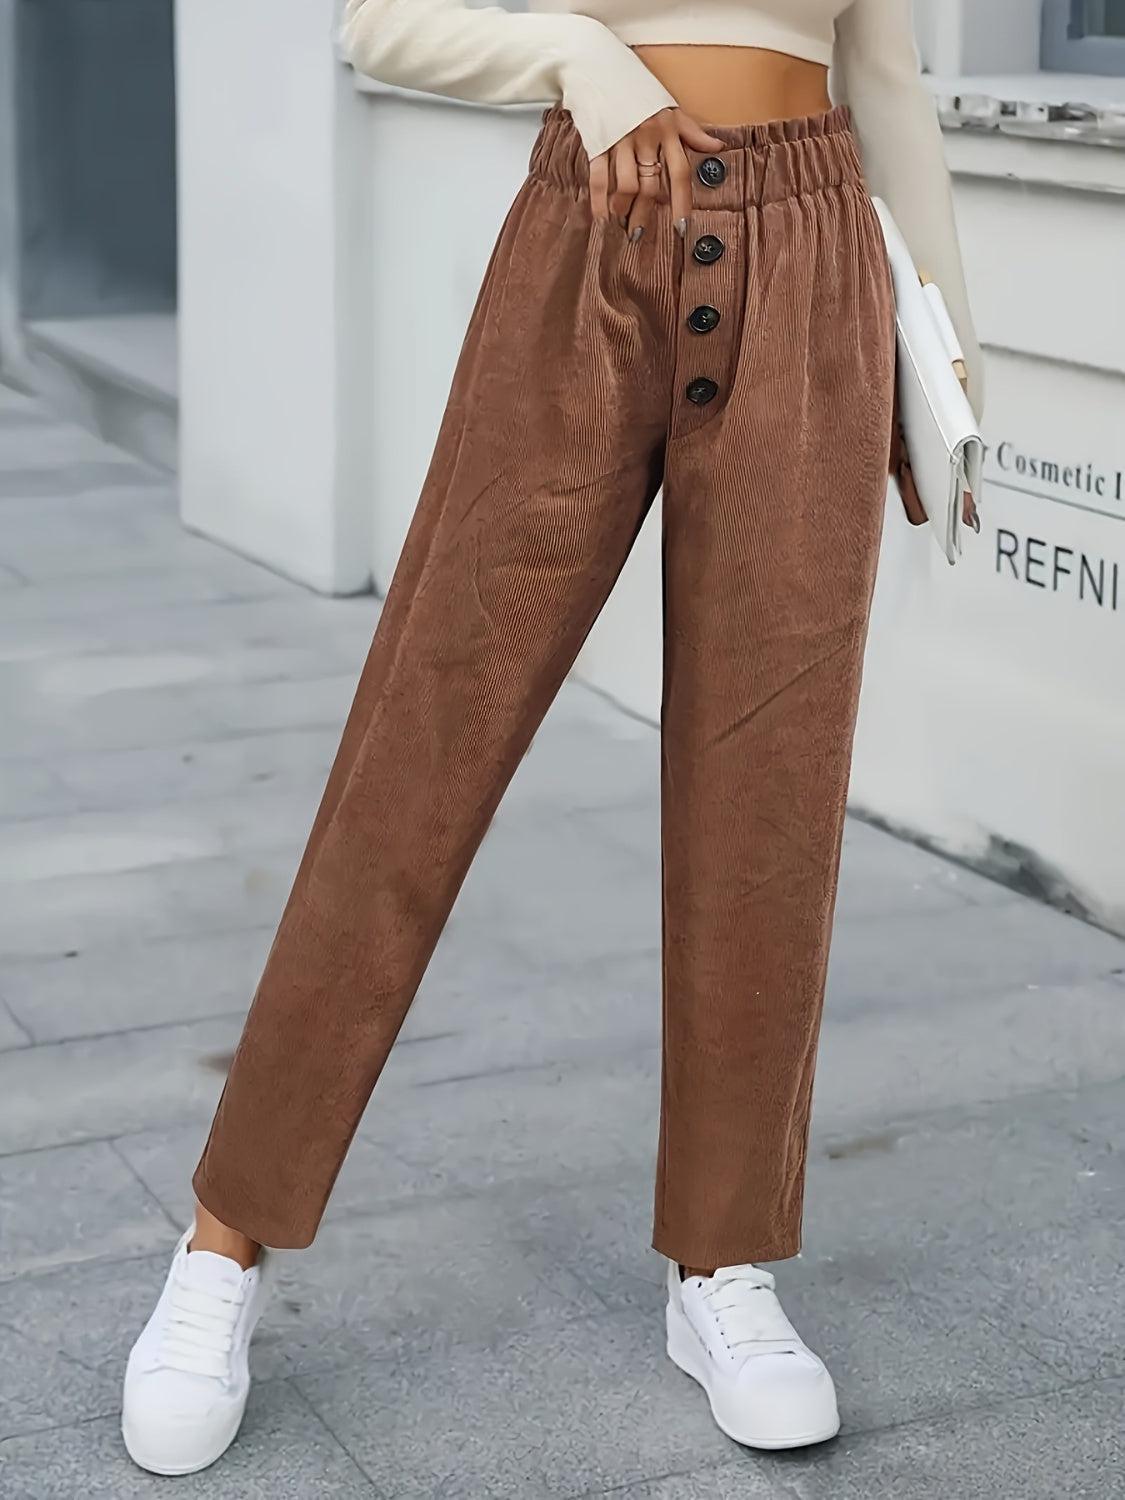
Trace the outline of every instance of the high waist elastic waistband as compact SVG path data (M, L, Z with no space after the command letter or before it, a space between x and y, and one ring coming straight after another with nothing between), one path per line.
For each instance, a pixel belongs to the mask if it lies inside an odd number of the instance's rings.
M736 209L748 204L762 204L848 184L863 186L863 173L847 107L840 105L822 114L752 125L706 126L708 132L725 143L721 150L713 153L686 151L693 173L693 194L699 207ZM544 112L542 127L531 156L530 175L569 191L584 190L588 182L588 158L568 111L557 105ZM713 156L723 164L700 175L698 166Z

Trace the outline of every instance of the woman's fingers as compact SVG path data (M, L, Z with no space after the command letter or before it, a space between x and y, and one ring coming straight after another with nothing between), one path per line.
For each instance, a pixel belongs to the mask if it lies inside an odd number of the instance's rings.
M891 471L895 480L906 515L911 524L922 526L928 519L915 484L902 426L896 415L893 426Z
M665 167L669 184L672 218L677 230L682 236L686 234L692 211L692 192L690 166L679 135L675 118L668 118L664 127L664 137L662 145ZM668 111L669 116L675 116L680 111Z
M704 151L716 151L724 148L725 144L722 140L709 134L686 112L679 108L669 111L673 118L678 137L681 141L692 149Z
M905 456L905 442L904 435L898 412L898 398L896 385L892 423L892 432L889 462L889 472L892 476L896 476Z
M633 135L638 188L628 225L629 236L635 240L640 239L651 216L652 207L662 195L662 133L654 121L647 121Z
M636 242L641 240L649 224L652 214L652 207L656 200L650 193L646 192L642 180L642 189L635 200L627 225L627 231L630 241Z
M915 525L924 524L928 518L916 487L909 460L905 459L896 474L896 479L901 498L908 520Z
M634 202L627 226L628 235L631 241L636 242L641 240L649 224L654 198L642 190Z
M614 146L614 186L609 198L609 212L626 228L639 190L638 160L635 154L634 137L626 137Z
M591 209L594 219L607 220L609 216L609 184L610 180L608 152L591 158L589 165L589 186Z
M684 148L685 144L693 150L719 151L725 143L707 132L694 119L679 108L668 108L651 117L606 152L591 158L589 168L590 209L596 219L607 220L611 216L624 226L632 240L641 239L655 204L663 199L666 181L675 227L684 236L692 211L691 168Z

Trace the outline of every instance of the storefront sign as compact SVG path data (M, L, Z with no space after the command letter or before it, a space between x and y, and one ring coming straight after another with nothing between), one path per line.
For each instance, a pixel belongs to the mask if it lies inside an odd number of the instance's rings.
M986 450L987 477L991 483L1011 490L1125 520L1125 472L1120 468L1108 468L1080 455L1063 458L1049 453L1030 452L1013 441L1006 439Z
M1068 595L1077 602L1117 612L1122 603L1122 564L1117 560L1091 554L1085 551L1001 526L996 528L995 565L997 573L1032 587Z

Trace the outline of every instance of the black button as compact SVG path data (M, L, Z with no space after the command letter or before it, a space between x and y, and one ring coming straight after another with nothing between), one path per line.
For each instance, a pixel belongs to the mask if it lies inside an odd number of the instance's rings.
M711 156L704 159L697 165L697 175L703 184L710 187L716 187L723 183L727 172L726 165L720 158Z
M717 309L708 305L702 305L695 308L690 314L687 320L689 328L697 334L705 334L714 330L719 324L721 315Z
M697 239L693 248L693 259L702 264L710 264L720 259L726 248L724 243L717 235L707 234Z
M686 389L686 396L689 401L698 406L707 405L717 394L719 389L715 381L705 377L698 377L690 382Z

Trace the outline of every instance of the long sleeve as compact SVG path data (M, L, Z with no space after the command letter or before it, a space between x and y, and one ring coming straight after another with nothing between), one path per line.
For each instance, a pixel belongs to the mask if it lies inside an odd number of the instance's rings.
M855 0L836 22L836 95L850 106L861 149L865 173L872 191L886 201L919 267L940 286L964 351L969 378L968 396L979 419L983 404L983 363L972 321L954 218L952 193L935 102L922 81L912 22L910 0Z
M602 23L584 15L510 13L497 6L469 10L460 0L346 0L341 36L345 54L356 69L391 84L483 103L562 102L570 111L589 155L600 154L650 116L676 102L637 56Z

